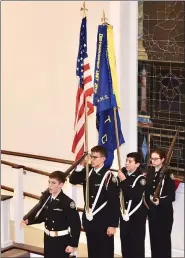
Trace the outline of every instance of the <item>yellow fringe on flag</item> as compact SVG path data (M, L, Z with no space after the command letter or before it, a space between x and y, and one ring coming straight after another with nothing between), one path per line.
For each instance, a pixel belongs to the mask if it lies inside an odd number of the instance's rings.
M107 33L108 51L108 56L110 67L112 79L113 89L113 91L115 95L117 103L118 108L120 108L120 98L118 86L118 81L116 69L116 61L114 47L114 42L113 27L112 25L108 25L107 28Z

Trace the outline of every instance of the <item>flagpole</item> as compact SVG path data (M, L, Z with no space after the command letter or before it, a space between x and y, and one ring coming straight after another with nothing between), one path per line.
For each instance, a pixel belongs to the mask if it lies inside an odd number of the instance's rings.
M119 171L121 171L121 162L120 151L119 142L118 129L117 122L116 109L118 108L114 107L113 112L114 110L114 115L115 131L116 139L117 149L118 165ZM124 215L125 213L125 209L124 198L122 190L120 192L120 197L123 213Z
M88 214L89 211L89 161L88 163L89 159L87 159L88 161L86 163L86 210ZM85 152L88 152L88 125L87 110L87 101L85 98Z
M121 169L121 160L120 153L119 140L118 129L117 122L116 109L118 108L114 107L113 109L114 113L114 117L115 129L116 141L117 147L117 151L118 163L118 167L120 171Z
M120 172L121 170L121 161L119 140L118 128L117 117L116 113L117 107L114 107L113 110L114 118L115 130L116 140L117 150L118 164L118 168ZM123 213L124 214L125 214L125 210L124 197L122 191L120 191L120 197ZM109 25L108 20L105 15L105 11L103 9L103 17L101 18L102 24L103 25L107 25L107 26Z
M89 163L87 160L86 165L86 212L89 213ZM87 98L85 98L85 152L88 152L88 122L87 105ZM83 5L80 10L83 11L83 16L85 19L86 15L86 11L88 11L88 8L87 10L85 2L84 0Z

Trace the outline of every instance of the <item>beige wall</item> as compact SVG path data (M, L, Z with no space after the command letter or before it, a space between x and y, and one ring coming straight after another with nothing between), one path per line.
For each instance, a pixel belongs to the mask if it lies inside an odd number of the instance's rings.
M76 74L76 58L78 49L79 33L82 14L80 12L80 8L83 2L77 1L39 1L24 1L10 2L6 1L1 3L2 11L2 94L2 149L17 151L70 159L74 159L71 149L73 137L73 130L75 99L77 87ZM92 1L87 2L88 12L88 51L93 76L96 44L97 27L101 20L102 12L103 8L107 14L109 6L108 1ZM97 134L95 126L95 114L89 120L89 148L97 143Z

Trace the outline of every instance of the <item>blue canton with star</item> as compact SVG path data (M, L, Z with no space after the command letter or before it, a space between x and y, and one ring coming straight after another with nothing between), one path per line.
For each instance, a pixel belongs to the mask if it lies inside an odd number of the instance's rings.
M86 22L86 17L82 19L82 21L80 31L80 41L78 54L77 61L76 75L79 77L80 81L80 87L84 87L83 83L84 75L84 59L87 58L87 39Z

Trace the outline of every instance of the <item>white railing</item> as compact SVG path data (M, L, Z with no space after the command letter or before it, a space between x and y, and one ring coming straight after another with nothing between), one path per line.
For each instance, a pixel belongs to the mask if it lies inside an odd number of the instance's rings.
M4 199L2 195L1 197L1 248L5 248L12 245L13 243L13 242L10 238L10 198L12 197Z
M20 222L21 222L24 215L24 204L23 185L23 169L22 167L20 168L11 168L13 169L16 176L15 177L14 197L14 222L15 220L14 227L14 241L17 243L24 243L24 229L20 227Z
M24 206L23 185L23 170L22 166L18 166L16 167L12 167L12 169L15 175L14 192L13 202L14 206L14 222L15 220L14 227L14 241L17 243L24 243L24 232L23 228L20 227L20 223L24 215ZM1 201L2 206L1 209L1 227L2 225L1 232L1 247L4 248L10 246L13 242L10 238L10 200L12 199L7 199L3 201Z

